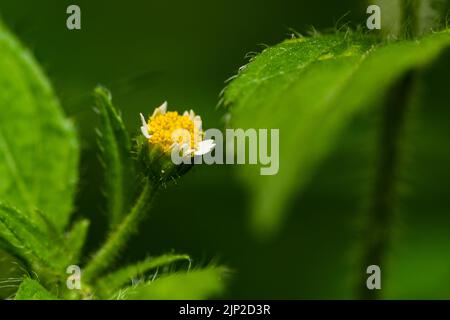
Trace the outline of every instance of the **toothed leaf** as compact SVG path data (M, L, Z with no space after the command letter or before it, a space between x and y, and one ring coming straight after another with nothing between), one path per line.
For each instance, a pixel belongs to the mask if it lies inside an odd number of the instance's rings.
M85 243L90 223L86 218L75 223L72 228L67 235L65 241L67 249L68 247L69 252L67 265L71 265L76 264L79 262L83 247Z
M133 187L132 181L133 173L133 163L131 159L131 148L130 139L122 120L122 119L113 105L109 91L100 87L95 90L96 105L100 117L101 125L98 135L99 148L101 152L101 159L104 166L104 177L105 185L104 189L106 196L107 206L106 210L112 227L120 222L124 215L129 210Z
M4 239L0 238L0 251L2 250L11 256L15 258L20 261L23 265L28 266L28 262L29 258L27 258L27 255L21 250L10 242ZM0 253L0 259L1 257L1 251Z
M167 254L157 257L149 258L144 261L123 268L117 271L111 273L100 279L97 284L101 288L106 292L113 292L117 290L128 283L131 283L132 280L139 276L143 275L147 272L153 269L168 265L181 260L190 260L190 256L186 255Z
M375 107L392 85L408 71L421 68L434 61L450 43L450 31L444 31L426 37L418 41L406 41L374 46L364 36L340 34L288 40L274 47L267 49L251 62L226 89L224 100L226 105L231 105L231 126L239 128L274 128L280 130L280 168L278 174L270 176L261 176L259 166L244 166L239 172L253 193L252 208L253 222L256 230L263 234L271 233L280 226L287 204L295 192L306 185L323 159L333 150L334 143L355 115L371 107Z
M8 237L8 241L15 246L16 250L31 263L37 262L30 258L30 252L39 262L51 267L58 268L60 260L60 256L58 259L58 249L60 249L57 243L52 242L46 235L31 222L27 218L25 215L15 208L4 204L0 202L0 224L10 232L8 233L3 233Z
M15 296L15 300L57 300L57 297L55 296L46 289L38 282L35 280L27 278L21 284Z
M50 84L30 53L8 32L0 22L0 185L0 199L12 203L33 220L37 221L34 211L38 207L61 232L68 222L72 211L75 186L77 180L78 148L75 131L72 125L64 116L58 101L54 94Z
M216 297L225 290L224 277L227 271L224 267L207 267L207 268L195 270L183 273L176 273L163 276L155 280L135 287L131 287L121 292L122 298L129 300L162 300L166 299L177 300L198 300Z

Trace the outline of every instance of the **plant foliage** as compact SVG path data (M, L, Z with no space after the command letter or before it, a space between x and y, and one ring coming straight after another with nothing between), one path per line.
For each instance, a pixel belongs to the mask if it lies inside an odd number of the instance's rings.
M187 255L170 254L147 259L142 262L128 266L117 266L113 264L129 238L136 230L140 221L147 215L157 187L137 175L131 151L131 141L118 110L113 106L110 93L105 89L100 87L95 90L96 108L100 121L98 136L100 155L105 174L104 185L107 215L110 222L110 234L90 260L85 256L83 250L89 228L89 219L71 220L78 173L79 150L77 136L73 125L65 116L49 82L28 50L24 48L4 26L0 24L0 177L0 248L16 258L26 272L15 295L17 300L40 299L92 299L116 297L137 279L144 279L150 271L171 265L180 260L190 260ZM190 272L179 270L171 277L169 268L162 270L160 276L152 278L152 287L156 290L139 289L136 298L155 298L164 293L168 297L177 295L179 287L183 287L183 298L204 298L220 293L224 286L220 276L225 269L209 267ZM81 265L81 289L70 290L66 283L70 276L66 271L71 265ZM208 286L193 283L208 280ZM138 188L143 188L140 196L134 195Z

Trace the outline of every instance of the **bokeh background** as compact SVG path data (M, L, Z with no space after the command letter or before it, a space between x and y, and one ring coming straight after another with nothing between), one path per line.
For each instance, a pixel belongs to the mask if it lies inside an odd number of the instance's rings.
M128 129L134 133L139 125L138 112L150 112L164 100L179 111L192 107L202 115L205 127L224 127L225 109L215 107L226 80L248 61L246 53L261 51L264 45L273 45L289 37L291 28L305 34L312 27L322 31L350 21L352 25L365 24L365 2L361 0L266 0L191 0L148 1L140 0L115 1L97 0L0 0L0 15L13 32L31 49L51 80L66 112L78 127L82 148L81 176L76 216L87 216L93 220L87 251L91 251L105 235L106 221L101 209L101 171L97 160L94 130L96 123L91 92L98 83L111 89L115 104L121 109ZM357 243L363 238L358 229L369 162L372 129L377 125L374 114L363 114L341 139L340 146L321 168L305 192L293 202L284 224L277 234L268 238L256 237L249 223L248 194L230 166L201 166L163 193L152 213L121 257L124 262L136 261L146 255L158 255L171 250L192 255L196 263L208 263L211 259L234 269L225 298L355 298L356 279L366 272L356 261ZM395 226L387 270L383 270L383 296L387 298L450 298L450 183L448 138L450 131L448 121L448 54L426 78L423 94L428 109L418 109L411 135L412 151L405 165L405 191ZM82 31L66 30L66 7L71 4L80 5L82 13Z

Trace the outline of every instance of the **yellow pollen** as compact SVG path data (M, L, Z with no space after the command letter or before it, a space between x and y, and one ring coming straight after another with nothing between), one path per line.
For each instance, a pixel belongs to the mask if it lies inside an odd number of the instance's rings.
M198 141L197 135L201 134L188 115L180 115L175 111L159 114L149 119L148 124L151 137L149 140L150 143L161 146L165 152L169 152L172 146L175 142L181 145L187 143L189 147L195 149Z

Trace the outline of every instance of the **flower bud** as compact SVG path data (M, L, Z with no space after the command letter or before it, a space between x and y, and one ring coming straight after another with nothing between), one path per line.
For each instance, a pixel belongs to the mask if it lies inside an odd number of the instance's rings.
M142 124L141 129L142 134L136 138L138 162L142 165L145 175L155 182L162 183L172 180L184 174L193 167L193 156L201 156L212 151L215 145L213 140L203 140L202 122L200 116L196 115L192 110L190 112L186 111L181 116L177 111L167 112L167 102L155 109L148 122L141 113L141 120Z

